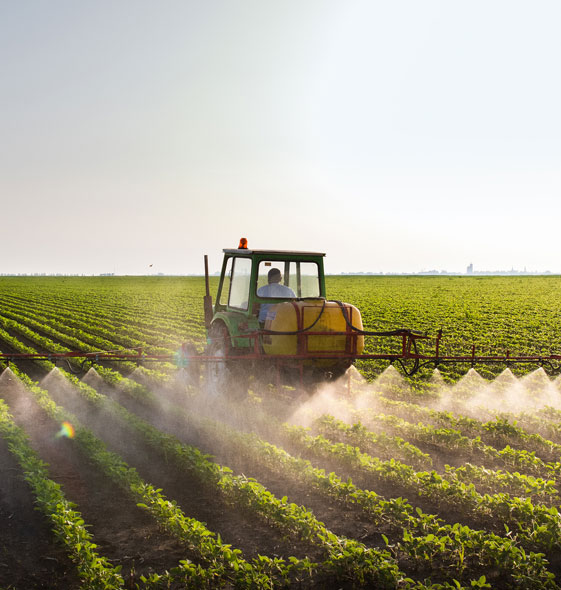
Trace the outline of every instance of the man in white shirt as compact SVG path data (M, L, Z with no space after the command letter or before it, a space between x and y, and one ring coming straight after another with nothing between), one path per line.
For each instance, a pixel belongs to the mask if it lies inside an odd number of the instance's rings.
M294 298L295 294L292 289L287 286L280 284L282 277L280 270L276 268L271 268L268 273L268 284L258 289L257 294L259 297L274 298ZM271 304L261 304L259 315L259 322L265 322L269 308L271 307Z

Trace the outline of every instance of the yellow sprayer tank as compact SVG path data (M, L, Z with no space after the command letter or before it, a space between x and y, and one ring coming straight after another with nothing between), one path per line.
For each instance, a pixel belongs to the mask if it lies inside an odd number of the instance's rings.
M308 299L281 303L271 306L264 328L276 332L288 332L292 334L274 335L264 335L263 340L263 347L266 354L283 355L294 355L323 353L362 354L364 347L364 336L357 333L351 326L359 330L363 329L362 319L359 310L353 305L320 299ZM305 335L313 332L340 332L345 334L335 335Z

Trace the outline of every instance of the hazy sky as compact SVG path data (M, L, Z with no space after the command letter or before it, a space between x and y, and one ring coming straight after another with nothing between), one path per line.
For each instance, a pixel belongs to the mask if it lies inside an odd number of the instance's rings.
M0 190L3 218L0 272L167 273L201 273L203 253L210 254L211 270L218 268L224 247L236 247L240 236L248 237L250 247L325 251L327 271L416 272L429 269L464 270L471 261L476 269L522 269L561 272L560 222L561 216L561 5L557 0L528 2L495 0L321 1L59 1L0 0Z

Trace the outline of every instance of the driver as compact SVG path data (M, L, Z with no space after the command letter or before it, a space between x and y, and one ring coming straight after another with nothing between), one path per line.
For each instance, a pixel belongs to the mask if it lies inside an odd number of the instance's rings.
M271 268L268 273L268 284L259 288L256 294L260 297L271 298L295 298L295 293L290 287L280 284L282 279L282 275L280 270L276 268ZM259 322L265 322L269 308L271 307L271 304L262 304L259 313Z

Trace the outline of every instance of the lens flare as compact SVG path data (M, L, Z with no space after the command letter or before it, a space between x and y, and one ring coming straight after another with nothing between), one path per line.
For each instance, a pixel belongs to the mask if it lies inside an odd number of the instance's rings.
M61 430L57 433L57 437L74 438L75 432L75 430L73 426L70 422L64 421L61 426Z

